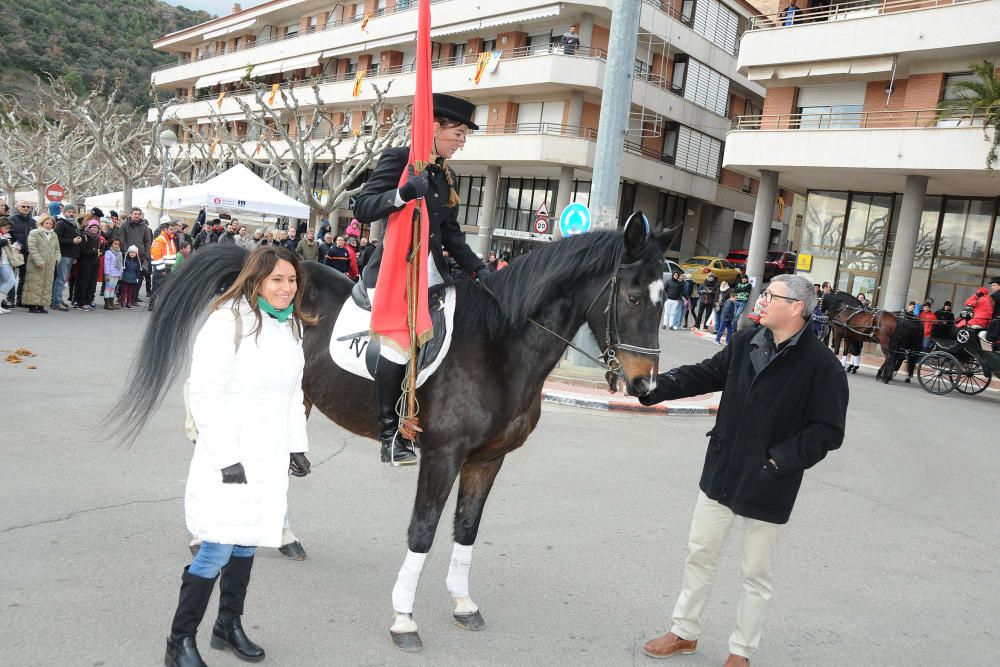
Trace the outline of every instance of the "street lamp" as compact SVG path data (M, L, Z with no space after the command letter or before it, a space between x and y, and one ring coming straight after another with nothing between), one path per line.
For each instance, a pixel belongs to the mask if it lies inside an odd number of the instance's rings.
M170 149L178 144L178 139L175 133L171 129L166 129L160 133L159 138L160 145L164 148L163 173L161 186L160 211L161 217L164 213L165 195L169 168L170 156Z

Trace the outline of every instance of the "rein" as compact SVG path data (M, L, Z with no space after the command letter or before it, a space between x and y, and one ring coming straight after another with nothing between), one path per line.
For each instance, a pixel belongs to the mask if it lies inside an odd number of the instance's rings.
M620 350L659 358L660 348L646 348L620 342L619 337L617 315L617 287L620 269L635 266L640 263L637 261L626 265L619 264L615 271L595 296L584 312L585 317L610 287L611 291L605 312L607 316L605 331L605 338L607 345L600 357L596 357L585 351L568 339L532 318L527 318L527 322L556 338L605 370L610 385L612 378L625 383L626 379L616 354ZM499 304L499 299L495 293L480 280L475 280L477 284Z

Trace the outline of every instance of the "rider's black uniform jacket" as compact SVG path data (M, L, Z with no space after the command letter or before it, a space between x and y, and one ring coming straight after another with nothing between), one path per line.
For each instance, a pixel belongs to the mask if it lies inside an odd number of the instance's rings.
M430 220L429 234L430 250L439 273L446 278L450 275L442 250L447 250L452 258L464 269L470 273L477 271L484 263L468 245L458 221L458 206L451 208L447 207L450 191L446 175L438 165L432 165L429 181L429 188L425 198ZM373 173L356 199L354 211L355 216L361 223L369 223L385 218L402 208L396 206L397 187L408 162L410 147L399 147L386 150L382 155ZM380 243L366 265L363 275L364 285L370 289L375 287L384 244ZM457 191L458 179L452 169L452 179Z

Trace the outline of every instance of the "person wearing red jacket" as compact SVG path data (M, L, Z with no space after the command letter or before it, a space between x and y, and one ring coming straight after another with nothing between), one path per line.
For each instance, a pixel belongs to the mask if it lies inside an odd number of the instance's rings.
M969 299L964 302L965 308L962 313L962 318L956 322L956 326L961 327L965 326L983 329L987 328L993 313L993 302L986 288L980 287L976 291Z
M932 305L930 301L925 301L920 311L919 318L923 324L923 349L928 350L932 347L932 330L937 321L937 317L932 309Z

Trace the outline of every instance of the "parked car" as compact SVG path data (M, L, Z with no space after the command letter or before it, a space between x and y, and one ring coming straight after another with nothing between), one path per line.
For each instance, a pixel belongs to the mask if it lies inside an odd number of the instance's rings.
M702 284L709 274L714 274L720 282L724 281L734 284L741 272L727 260L723 258L707 256L695 256L681 263L681 269L692 276L692 280L697 284Z
M746 263L749 252L744 249L736 249L730 251L725 257L725 259L742 272L745 272Z
M797 256L795 252L767 251L764 270L764 281L770 281L774 276L787 273L794 273ZM734 249L727 254L725 259L742 272L746 272L746 263L749 252L744 249Z
M772 251L768 253L768 264L773 264L775 269L773 275L786 274L794 274L797 261L797 254L793 252Z
M663 275L669 277L674 272L686 273L685 272L678 263L672 260L668 259L663 259Z

